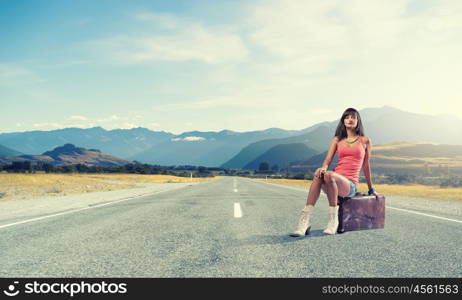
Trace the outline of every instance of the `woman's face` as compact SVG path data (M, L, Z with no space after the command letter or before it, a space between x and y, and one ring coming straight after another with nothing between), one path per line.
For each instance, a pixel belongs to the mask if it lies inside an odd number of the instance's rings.
M344 124L347 129L356 129L358 121L357 118L356 114L353 113L346 116L344 120Z

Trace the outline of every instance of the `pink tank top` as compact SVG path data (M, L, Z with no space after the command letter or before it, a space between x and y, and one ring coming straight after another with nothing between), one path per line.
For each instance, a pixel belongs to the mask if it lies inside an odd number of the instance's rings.
M364 141L364 137L360 135L359 140L356 145L348 147L349 146L345 146L345 142L344 140L337 142L338 162L334 170L337 173L347 178L351 181L357 183L359 182L359 176L365 154Z

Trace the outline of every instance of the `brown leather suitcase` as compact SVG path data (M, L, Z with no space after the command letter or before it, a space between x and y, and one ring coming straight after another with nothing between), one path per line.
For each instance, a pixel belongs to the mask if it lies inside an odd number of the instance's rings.
M371 229L384 228L385 214L385 196L380 194L376 197L358 193L358 194L350 198L348 197L338 197L339 213L338 212L339 222L337 233L342 233L349 231Z

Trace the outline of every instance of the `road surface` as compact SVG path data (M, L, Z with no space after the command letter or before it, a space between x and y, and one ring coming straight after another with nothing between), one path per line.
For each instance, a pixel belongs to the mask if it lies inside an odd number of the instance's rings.
M311 235L294 239L288 235L294 230L307 195L307 190L282 186L242 178L226 177L219 180L200 183L145 196L90 206L83 209L66 211L62 214L44 212L36 216L18 217L13 221L0 223L0 277L247 277L462 277L462 218L426 212L419 214L389 207L386 211L385 228L352 232L327 237L322 232L327 222L327 198L322 194L315 208Z

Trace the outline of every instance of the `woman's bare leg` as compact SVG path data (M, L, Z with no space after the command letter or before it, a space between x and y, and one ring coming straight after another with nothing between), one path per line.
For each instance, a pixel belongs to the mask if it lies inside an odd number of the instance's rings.
M324 176L325 187L330 207L331 206L337 206L337 199L339 195L339 190L341 196L345 196L349 194L350 190L350 185L348 180L342 176L333 172L327 172Z
M326 190L329 202L329 220L325 230L323 232L330 235L336 234L338 227L338 211L339 207L337 204L337 199L339 195L344 196L348 195L350 191L350 181L341 175L331 171L325 172L324 179L325 185L323 188Z
M314 206L318 199L320 194L322 183L323 185L323 179L319 177L315 176L311 185L309 191L307 198L306 205L312 205Z
M325 188L327 193L328 203L329 201L329 206L336 206L337 204L338 193L338 189L337 185L335 181L331 176L327 175L325 181Z

